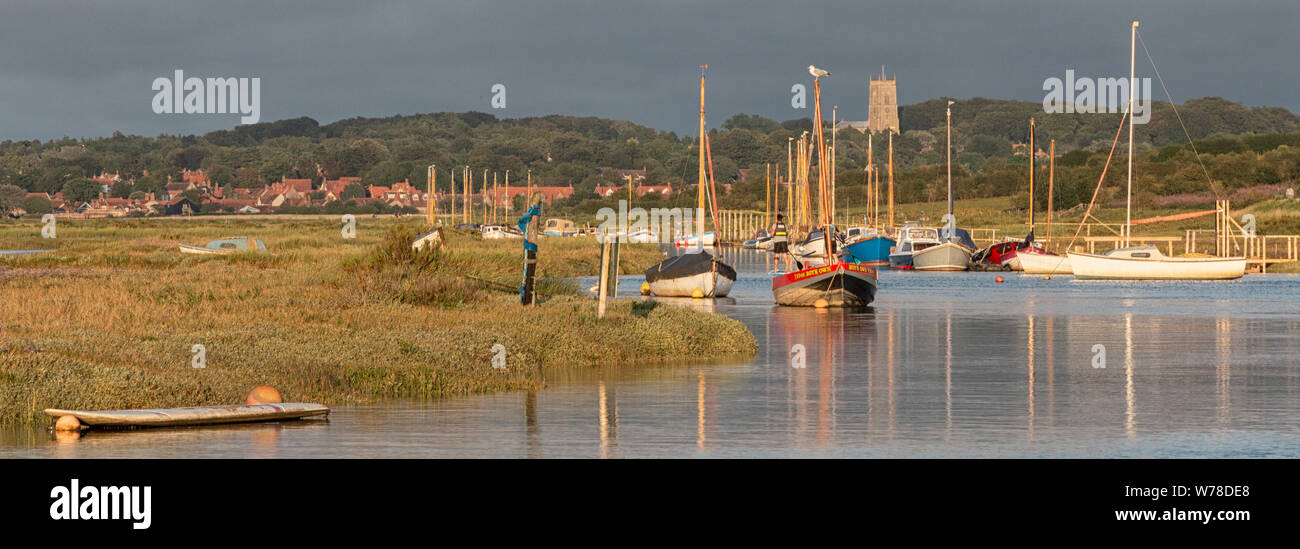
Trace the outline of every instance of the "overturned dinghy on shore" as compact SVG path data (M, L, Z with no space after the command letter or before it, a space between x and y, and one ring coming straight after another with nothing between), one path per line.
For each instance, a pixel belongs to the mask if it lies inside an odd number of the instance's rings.
M645 277L652 293L657 296L670 297L723 297L728 294L737 277L736 271L730 266L715 258L706 251L702 250L670 258L646 270Z
M203 246L196 246L183 244L179 245L181 252L191 254L226 255L241 252L251 252L266 253L267 249L264 243L259 239L241 236L224 238L211 241Z
M192 426L297 419L307 417L328 415L330 409L322 404L308 403L277 403L265 404L228 405L170 408L87 411L83 410L44 409L44 413L55 418L70 416L77 418L81 424L91 428L126 428Z

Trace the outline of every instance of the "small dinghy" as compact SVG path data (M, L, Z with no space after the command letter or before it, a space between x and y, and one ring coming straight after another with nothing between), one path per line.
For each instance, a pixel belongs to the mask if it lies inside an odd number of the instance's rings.
M208 242L205 246L197 246L183 244L179 245L181 253L225 255L234 253L250 251L264 253L268 250L260 239L240 236L219 239Z
M238 423L295 419L307 417L329 415L329 407L313 403L278 403L274 404L231 405L145 409L87 411L79 410L45 409L44 413L53 417L72 416L88 427L99 428L170 427Z

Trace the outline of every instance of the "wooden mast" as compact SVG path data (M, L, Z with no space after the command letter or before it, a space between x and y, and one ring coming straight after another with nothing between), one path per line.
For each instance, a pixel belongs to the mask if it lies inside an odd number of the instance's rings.
M823 237L826 242L826 262L830 262L832 257L831 242L831 236L829 228L831 222L827 215L832 213L827 210L827 196L829 185L829 169L820 106L820 77L815 76L814 81L815 108L814 117L814 123L816 134L816 142L819 166L818 174L819 180L819 214L818 219L823 229Z
M1053 207L1054 164L1055 152L1055 139L1050 140L1049 155L1049 189L1047 210L1046 245L1044 246L1045 250L1050 251L1051 235Z
M1035 120L1031 116L1029 134L1029 149L1028 151L1030 164L1029 177L1029 232L1032 233L1034 228L1035 198L1035 186L1034 182L1035 160Z
M888 224L887 229L892 233L895 223L894 181L894 173L892 139L892 128L889 132L888 161Z
M868 162L865 171L865 195L864 214L863 218L864 224L868 224L872 216L871 209L871 197L873 192L872 183L872 174L874 167L873 136L868 129Z
M696 234L699 246L702 251L704 244L705 191L705 153L705 70L707 70L707 64L701 66L699 119L698 158L698 195L696 219Z

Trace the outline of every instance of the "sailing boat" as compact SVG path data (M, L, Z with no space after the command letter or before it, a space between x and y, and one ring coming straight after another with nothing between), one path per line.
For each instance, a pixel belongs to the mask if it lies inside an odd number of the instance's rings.
M730 266L715 258L703 249L708 244L695 237L692 250L664 261L645 271L645 277L652 293L657 296L709 298L727 296L737 277L736 271ZM699 193L695 235L703 235L706 241L712 234L704 232L706 180L705 151L707 138L705 122L705 76L702 71L700 83L698 186ZM707 69L706 64L700 69Z
M1245 273L1246 257L1168 257L1161 253L1157 247L1149 245L1130 246L1133 149L1134 128L1131 122L1135 98L1135 57L1136 35L1139 22L1133 21L1131 29L1131 47L1128 114L1130 118L1129 129L1126 219L1124 235L1125 247L1099 255L1068 251L1069 262L1077 279L1162 280L1217 280L1241 278Z
M948 185L947 216L945 216L949 224L941 229L939 235L941 243L912 253L913 268L918 271L962 271L967 270L972 255L976 250L969 233L965 230L956 228L953 213L953 201L951 171L951 140L950 133L951 106L954 102L949 99L946 113L948 132L947 160L948 170L947 181Z
M844 247L845 259L852 262L876 266L888 266L890 262L890 255L898 243L881 230L878 223L871 223L869 228L864 228L855 235L851 228ZM868 162L867 177L869 178L877 171L874 166L870 134L868 140ZM874 204L879 193L878 176L875 185L868 185L871 190L871 195L868 199L868 204ZM889 156L891 190L892 188L892 167L893 163L892 128L889 132L890 139ZM892 192L890 198L890 211L893 212ZM872 208L868 206L863 212L867 211Z
M844 261L835 252L835 228L831 219L833 201L827 196L831 188L829 167L824 138L820 106L820 78L830 73L809 65L809 71L814 77L814 93L815 101L814 126L816 130L819 161L819 211L820 231L824 253L821 266L812 266L774 277L772 281L772 290L777 304L789 306L821 306L850 307L865 306L871 303L877 290L877 271L873 267Z

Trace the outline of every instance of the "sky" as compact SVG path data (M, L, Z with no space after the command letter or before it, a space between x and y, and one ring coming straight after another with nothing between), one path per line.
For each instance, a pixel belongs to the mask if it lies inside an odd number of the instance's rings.
M307 116L326 124L344 118L475 110L506 118L558 114L622 119L681 134L696 133L699 65L708 63L708 121L714 128L735 113L757 114L778 120L811 117L811 108L793 109L791 87L799 82L811 89L810 63L833 72L823 80L823 105L839 105L839 119L865 120L868 78L881 72L897 77L900 105L941 97L984 97L1042 102L1045 78L1064 78L1067 68L1094 78L1127 76L1130 23L1134 18L1175 102L1215 95L1252 106L1279 106L1300 113L1300 3L1295 0L1187 1L1092 0L1063 2L806 0L773 2L749 0L609 0L271 1L45 2L5 0L0 5L0 140L100 137L113 134L197 134L237 126L239 114L155 114L153 81L182 69L187 77L260 78L260 121ZM1154 76L1139 44L1138 76ZM492 106L495 84L504 85L505 109ZM1157 81L1154 100L1166 99Z

